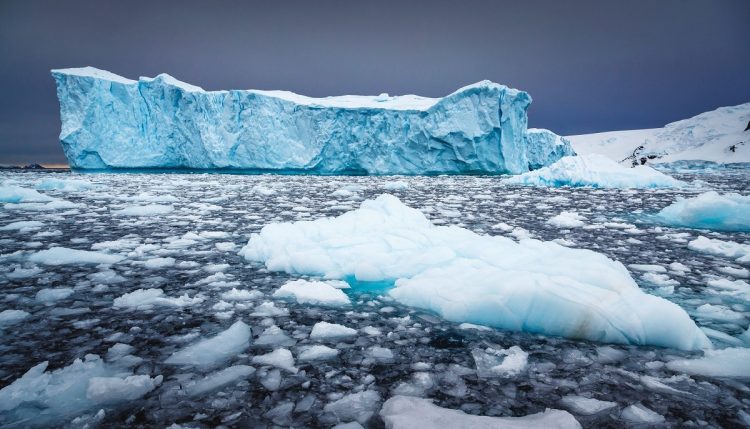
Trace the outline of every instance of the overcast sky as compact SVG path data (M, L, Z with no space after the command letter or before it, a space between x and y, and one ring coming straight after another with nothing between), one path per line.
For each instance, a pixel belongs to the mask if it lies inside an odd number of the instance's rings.
M219 1L0 0L0 163L65 162L58 140L60 125L58 105L50 69L91 65L131 78L164 72L206 89L284 89L312 96L380 93L443 96L464 85L486 79L528 91L534 99L529 112L530 126L547 128L564 135L621 129L653 128L718 107L750 102L750 0L510 1L436 0L426 1Z

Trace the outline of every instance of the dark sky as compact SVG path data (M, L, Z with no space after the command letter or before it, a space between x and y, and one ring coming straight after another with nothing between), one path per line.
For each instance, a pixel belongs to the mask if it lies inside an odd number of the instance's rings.
M486 1L461 0L443 1L221 1L0 0L0 163L41 162L65 162L57 138L60 126L56 94L48 69L92 65L132 78L165 72L206 89L285 89L312 96L391 93L443 96L464 85L486 78L528 91L534 99L530 112L530 126L549 128L561 134L655 127L721 106L750 102L750 0Z

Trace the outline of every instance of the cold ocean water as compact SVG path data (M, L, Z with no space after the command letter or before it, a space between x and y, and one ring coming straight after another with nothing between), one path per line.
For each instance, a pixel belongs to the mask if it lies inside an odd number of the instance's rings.
M0 404L0 426L167 427L175 423L188 427L327 427L356 419L366 427L383 427L379 406L392 395L403 394L432 398L437 405L483 416L524 416L551 408L569 410L584 427L621 427L633 424L622 410L637 403L664 417L666 427L742 427L750 422L750 378L689 375L667 368L665 362L700 356L702 352L579 341L447 322L433 314L403 306L387 297L388 283L360 284L345 290L353 305L333 308L272 298L273 291L300 276L268 271L259 263L247 263L237 252L266 224L335 216L357 208L361 202L387 192L426 214L434 224L453 224L484 234L557 241L563 245L594 250L624 263L642 289L681 305L718 347L749 347L750 293L741 289L748 270L735 257L704 253L686 246L700 236L727 242L748 243L750 233L696 230L651 224L648 217L681 197L711 190L747 193L750 179L747 168L717 171L676 172L673 177L702 186L686 189L633 190L508 186L499 177L463 176L411 177L338 177L267 175L157 174L77 174L66 172L0 171L0 184L37 190L43 196L28 195L0 208L0 388L7 387L37 365L48 360L47 373L63 368L73 375L48 382L58 390L19 389L22 401ZM228 330L239 319L251 328L250 344L204 365L193 366L165 363L179 349ZM515 345L529 355L527 364L504 374L482 371L482 358ZM355 329L357 335L310 339L311 328L321 320ZM273 364L253 358L281 348L291 350L293 367ZM583 216L585 227L564 228L547 221L565 210ZM578 395L617 404L589 414L572 405ZM314 344L336 349L305 362L299 357ZM101 390L75 384L94 375ZM154 296L125 295L140 289L162 289ZM723 279L737 285L737 290L709 286ZM110 384L108 376L128 380L124 386ZM97 259L101 254L118 256L118 260ZM67 248L98 252L79 255ZM50 253L37 253L55 247L63 248Z

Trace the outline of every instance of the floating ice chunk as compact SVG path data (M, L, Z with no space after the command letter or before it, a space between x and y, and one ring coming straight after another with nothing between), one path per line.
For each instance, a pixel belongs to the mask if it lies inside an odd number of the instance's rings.
M303 349L299 355L299 361L316 361L329 360L334 358L338 355L339 351L335 349L322 345L314 345Z
M38 267L26 268L16 267L14 270L6 274L6 277L10 279L23 279L36 276L44 271Z
M252 357L252 362L256 364L276 367L296 374L299 370L294 366L295 362L291 352L287 349L283 348L279 348L269 353L262 355Z
M672 371L686 373L692 375L699 375L711 377L724 377L750 379L750 348L728 348L719 350L708 350L704 351L704 357L695 359L680 359L667 362L666 367Z
M163 378L160 374L156 377L152 378L147 375L132 375L124 378L116 377L92 377L89 382L86 392L87 399L98 404L111 404L138 399L154 389L161 384Z
M393 196L382 195L376 199L363 202L360 208L335 218L267 225L257 234L253 234L241 253L247 260L264 262L269 270L342 279L353 276L357 280L395 282L395 287L389 291L390 296L404 304L435 311L449 321L473 323L486 326L607 342L657 345L688 349L711 347L711 343L682 308L664 299L643 293L622 264L590 250L568 248L552 243L526 239L517 243L505 237L480 235L457 226L433 226L422 212L405 206Z
M199 396L237 382L253 374L256 370L252 366L244 365L235 365L210 374L202 379L187 385L185 389L186 393L190 396Z
M478 416L467 414L462 411L440 407L433 404L432 400L405 396L394 396L384 403L380 413L388 429L411 429L434 428L440 427L462 429L480 428L493 429L581 429L580 425L570 413L560 410L548 409L543 412L522 417L500 417Z
M584 225L584 218L580 215L574 212L564 211L559 214L551 218L546 222L549 224L561 228L573 228L580 227Z
M61 247L53 247L48 249L37 252L29 256L29 261L49 265L63 265L86 264L115 264L125 259L123 256L98 252L73 249Z
M256 290L242 290L233 288L229 291L225 292L221 294L221 299L229 301L245 301L257 299L262 297L265 295L261 292Z
M7 309L0 312L0 326L10 325L18 323L24 320L30 316L30 313L22 310Z
M409 382L402 382L394 388L392 394L397 395L412 396L423 397L429 389L434 388L435 382L431 374L427 372L414 372Z
M717 271L724 273L737 278L750 278L750 270L742 268L738 268L726 266L722 267L716 267Z
M7 182L0 184L0 202L11 203L49 202L54 200L54 198L48 196L40 193L35 190L9 184Z
M282 329L275 325L272 325L265 329L263 333L254 342L255 345L272 346L290 346L296 344L296 340L289 337Z
M264 196L270 196L276 194L276 190L272 189L272 188L261 185L256 185L250 190L254 193Z
M621 416L623 419L637 424L653 424L665 422L665 418L661 415L639 403L638 404L634 404L627 407L622 411Z
M125 356L130 354L134 349L134 347L130 345L121 343L116 343L108 349L106 357L107 361L115 361Z
M700 236L694 240L693 240L688 243L688 248L695 251L736 259L739 262L750 263L750 244L743 244L735 242L716 239L711 239L704 236Z
M373 346L367 350L366 355L370 358L377 362L385 363L389 363L394 361L394 355L391 349L378 346Z
M47 179L41 181L36 184L36 189L43 190L57 190L65 192L85 191L95 188L95 185L87 181L75 179Z
M744 321L745 319L744 314L736 312L725 306L719 305L713 305L707 303L696 308L696 314L700 317L719 321L730 322Z
M282 308L276 307L273 302L264 302L255 308L253 313L249 314L254 317L271 317L288 316L289 312L286 308Z
M146 394L161 382L161 375L151 379L148 375L127 376L123 379L122 369L108 366L96 355L87 355L84 360L77 359L69 366L45 373L48 363L43 362L33 367L11 384L0 390L0 416L4 424L21 427L36 426L62 426L72 418L90 410L100 408L103 401L109 405L136 399Z
M114 215L123 216L158 216L168 214L174 210L174 206L168 205L151 204L147 205L131 206L118 210L111 211Z
M123 295L115 299L113 305L115 307L119 307L140 308L150 306L182 307L194 305L201 303L204 299L198 296L191 298L186 294L176 298L170 297L166 297L162 289L139 289Z
M750 300L750 283L742 280L736 280L732 281L724 278L712 279L707 282L708 286L723 290L726 294L744 297L745 300Z
M576 395L569 395L563 397L560 402L566 408L576 414L581 415L592 415L616 407L618 403L607 401L603 401Z
M409 187L408 183L404 181L389 181L391 182L386 182L383 186L384 189L389 191L404 190L408 189Z
M691 198L679 200L663 209L655 215L655 220L671 226L727 231L750 231L750 196L744 196L734 193L721 195L714 191L710 191Z
M677 281L669 278L666 274L660 274L652 272L646 272L642 277L642 279L650 283L658 286L669 287L673 287L679 285Z
M630 264L627 266L633 270L645 272L656 273L666 273L667 269L663 266L652 264Z
M175 259L170 257L161 257L159 258L155 258L147 260L143 264L145 268L152 269L158 269L162 268L171 267L175 265Z
M334 426L330 429L364 429L364 427L357 422L349 422L347 423L341 423Z
M260 379L261 384L269 391L276 391L280 388L281 382L281 373L278 369L274 369L269 371L263 376Z
M596 154L576 156L566 156L546 167L506 179L503 182L510 184L548 186L586 186L600 188L645 188L680 187L686 184L647 166L641 166L633 168L625 167L604 156Z
M87 276L94 282L102 284L115 284L122 283L128 280L113 270L104 270Z
M174 353L165 361L167 364L184 365L193 365L206 367L215 365L225 361L242 352L249 346L249 341L251 337L251 330L249 326L241 321L237 321L232 326L213 337L202 340L194 344L188 346Z
M335 401L325 405L324 411L333 415L342 422L356 421L363 424L380 408L381 398L378 392L373 390L365 390L367 391L349 394Z
M528 360L528 354L516 345L506 349L497 349L487 348L486 350L476 349L472 350L472 355L474 359L479 377L486 378L502 376L514 376L522 372L526 368Z
M350 300L345 293L333 286L329 282L319 281L310 281L302 279L288 282L274 292L273 296L277 298L291 298L300 304L308 304L326 306L340 306L350 304Z
M310 336L310 339L322 340L335 339L339 339L354 336L357 334L357 330L341 325L322 321L315 324L312 329Z
M235 250L236 246L237 245L233 242L218 242L214 244L218 251L227 252Z
M0 227L0 231L18 231L22 233L33 231L38 229L45 225L44 223L39 221L19 221L6 224Z
M74 293L73 288L46 288L39 290L36 294L35 299L40 302L46 304L52 304L57 301L62 300L68 297Z

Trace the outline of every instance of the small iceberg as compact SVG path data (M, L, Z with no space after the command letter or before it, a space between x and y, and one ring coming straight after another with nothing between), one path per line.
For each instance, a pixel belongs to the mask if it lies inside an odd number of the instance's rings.
M661 210L655 217L656 221L670 226L723 231L735 231L739 232L750 231L750 196L745 196L735 193L731 193L722 195L714 191L710 191L692 198L682 199L677 201Z
M648 166L642 166L631 168L623 166L604 156L596 154L575 156L567 156L544 168L508 178L503 181L507 184L544 186L557 187L567 186L578 187L615 188L668 188L685 186L684 182L675 179Z
M465 322L504 329L615 343L656 345L691 350L713 347L711 343L682 308L672 302L643 292L622 264L594 251L567 248L552 242L524 239L517 242L505 237L481 235L457 226L435 226L420 211L406 206L393 196L386 194L362 203L360 208L334 218L270 224L251 236L248 243L240 252L247 261L263 262L269 270L334 279L348 279L357 288L361 282L389 282L393 286L387 293L402 304L433 311L450 321Z

